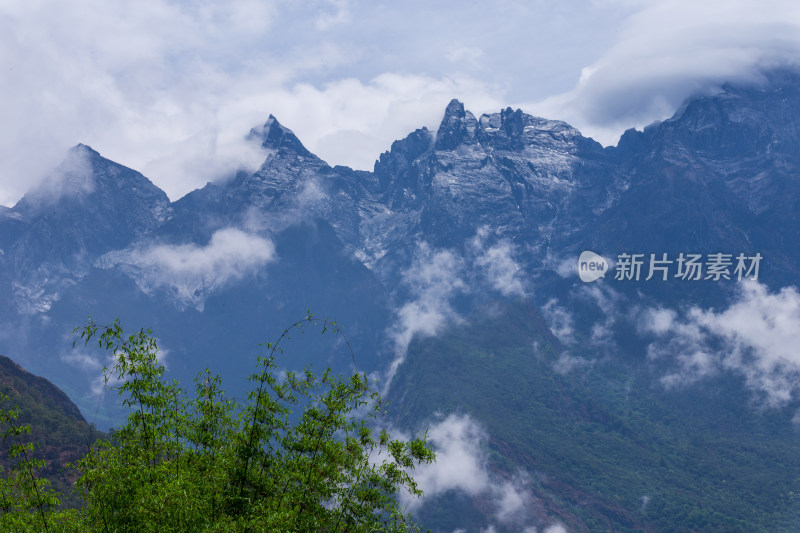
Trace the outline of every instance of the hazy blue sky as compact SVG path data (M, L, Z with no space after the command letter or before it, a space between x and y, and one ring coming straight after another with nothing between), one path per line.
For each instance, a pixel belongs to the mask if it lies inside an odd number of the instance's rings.
M450 98L457 97L474 113L493 112L510 105L534 114L565 120L605 144L614 144L622 130L668 116L686 95L728 78L752 76L759 65L794 61L800 50L800 5L790 1L662 1L611 0L470 2L325 0L302 2L283 0L172 1L168 0L4 1L0 5L0 204L10 205L60 161L66 149L79 142L89 144L103 155L143 172L175 199L242 164L255 168L264 156L243 141L243 136L273 113L313 151L329 162L367 169L392 141L423 125L435 129Z

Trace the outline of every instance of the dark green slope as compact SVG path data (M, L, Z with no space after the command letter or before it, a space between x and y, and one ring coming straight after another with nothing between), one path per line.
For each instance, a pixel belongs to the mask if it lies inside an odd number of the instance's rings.
M0 355L0 392L9 397L1 406L7 410L19 408L19 416L16 421L17 425L31 425L31 433L24 437L25 441L37 443L34 453L35 457L45 459L47 466L40 474L50 480L56 490L65 496L67 504L77 501L70 488L75 477L65 465L85 455L89 444L93 442L99 434L84 418L75 404L69 399L65 393L47 380L26 371L7 357ZM0 442L0 463L6 476L10 465L7 451L12 442Z
M457 327L439 337L415 341L393 382L389 400L398 425L417 429L420 420L434 420L434 413L467 413L480 422L489 434L491 465L497 475L508 477L521 467L532 477L529 486L550 517L560 520L572 531L792 531L800 518L800 449L791 411L761 411L749 404L750 396L739 381L728 377L707 381L701 386L667 392L656 381L654 370L643 362L620 362L621 358L604 359L560 375L553 367L562 349L533 307L519 302L492 319L473 317L469 326ZM465 505L482 506L480 501L464 502L456 507L432 500L421 509L420 518L427 526L449 531L456 527L480 528L488 525L479 521L467 523L470 513L449 511Z

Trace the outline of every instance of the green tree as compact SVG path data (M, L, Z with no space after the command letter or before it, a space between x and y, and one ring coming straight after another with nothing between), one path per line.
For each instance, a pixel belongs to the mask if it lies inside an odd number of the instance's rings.
M310 369L278 379L276 357L290 330L318 322L310 315L286 330L277 342L266 344L266 355L259 359L257 372L250 377L254 387L246 403L236 403L222 393L220 378L205 370L195 380L195 395L188 395L177 383L164 380L164 367L157 361L157 343L149 329L125 336L118 321L107 327L91 322L79 331L83 342L96 341L115 355L114 367L105 373L107 385L112 382L131 411L125 426L113 433L111 441L98 443L76 466L80 474L77 484L86 502L79 512L54 516L62 529L109 531L415 531L419 528L406 516L396 499L401 489L418 496L422 495L411 475L415 465L436 459L424 435L409 441L392 439L386 431L374 429L386 408L361 372L344 379L328 370L317 376ZM320 320L323 330L337 330L335 324Z
M44 460L35 458L33 454L35 444L23 437L31 432L28 424L18 424L19 409L6 409L0 406L0 422L5 428L3 434L3 443L8 445L8 451L11 461L11 465L8 474L0 479L0 528L5 531L52 531L54 527L51 510L56 509L60 503L58 496L52 489L48 480L37 474L45 467ZM7 401L9 396L2 394L0 398L0 403Z

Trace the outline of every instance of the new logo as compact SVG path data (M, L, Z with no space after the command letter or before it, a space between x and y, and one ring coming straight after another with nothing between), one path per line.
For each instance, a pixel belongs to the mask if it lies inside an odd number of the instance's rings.
M608 270L608 263L605 258L591 251L585 251L580 254L578 261L578 272L580 279L584 282L592 282L605 276Z

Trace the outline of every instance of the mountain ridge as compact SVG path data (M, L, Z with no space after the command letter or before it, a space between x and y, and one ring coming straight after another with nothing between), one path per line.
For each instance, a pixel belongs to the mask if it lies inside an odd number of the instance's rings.
M68 467L69 463L82 457L88 448L100 434L85 419L78 408L63 391L46 379L28 372L10 358L0 355L0 392L8 396L1 407L6 410L18 409L19 414L15 422L18 426L28 424L31 428L30 434L22 436L23 442L34 442L38 445L31 450L33 457L45 459L47 463L41 474L51 481L54 487L67 498L62 503L76 505L78 500L72 486L75 476ZM9 441L0 445L0 464L7 473L13 461L8 456Z
M191 192L173 202L142 175L105 159L88 147L78 146L61 172L74 192L60 190L55 202L37 211L33 196L0 214L0 350L17 354L24 365L55 380L83 409L97 405L96 372L108 362L89 348L78 357L63 348L70 332L88 316L156 330L169 372L187 382L205 365L245 384L262 343L278 337L287 323L310 312L335 318L345 326L354 354L309 336L285 360L288 370L323 365L344 372L357 368L380 380L400 405L397 420L409 430L437 404L472 414L490 432L488 465L510 480L517 468L533 479L549 475L554 484L534 492L541 503L577 530L650 527L691 505L692 492L679 488L698 472L685 450L699 453L687 430L671 434L675 419L665 406L680 410L688 405L665 392L664 378L680 379L711 366L713 378L686 380L696 402L710 404L731 427L732 440L711 414L694 411L689 419L715 447L707 456L729 465L742 480L755 473L751 467L734 469L736 439L747 439L747 428L779 437L782 451L795 447L783 425L788 411L800 407L794 388L778 411L749 415L739 423L727 413L747 413L749 395L763 394L756 380L729 361L714 368L713 349L732 349L722 340L705 345L707 335L728 331L713 321L748 305L762 313L789 309L800 274L800 165L798 161L800 76L779 72L757 84L731 84L688 100L670 119L622 135L617 146L605 148L566 123L535 117L510 108L477 117L458 100L449 101L437 131L421 128L396 141L378 157L371 172L330 165L307 150L293 133L273 116L249 134L267 152L262 166ZM763 255L757 289L731 279L710 280L650 279L618 280L610 270L605 278L586 285L576 275L577 256L589 249L611 261L622 253L676 257L679 253ZM637 492L550 458L548 453L624 471L618 457L634 452L650 479L630 479ZM547 423L549 428L506 427L509 417L492 419L489 406L511 406ZM684 355L676 331L692 332L707 352ZM525 404L525 375L553 394ZM675 498L652 505L652 517L637 499L666 490ZM696 511L710 523L735 527L718 505L713 512ZM777 501L789 501L791 461L782 474ZM110 425L119 413L106 397L98 423ZM769 518L739 513L742 523L765 528ZM548 430L569 432L568 450L562 451ZM594 431L615 455L609 458L592 448ZM484 500L476 524L488 528L491 506ZM461 376L460 388L441 388L448 373ZM492 329L506 331L514 346L493 341ZM795 507L787 503L771 516L790 519ZM648 465L665 441L665 465ZM619 491L620 502L605 498L599 485ZM496 316L520 321L520 329L504 328ZM443 530L459 528L456 515L441 522ZM674 484L663 490L655 478L662 473ZM716 404L703 396L704 383L715 391ZM774 373L796 368L791 358ZM548 447L535 451L533 433ZM474 402L459 404L449 393ZM742 361L758 353L751 345Z

